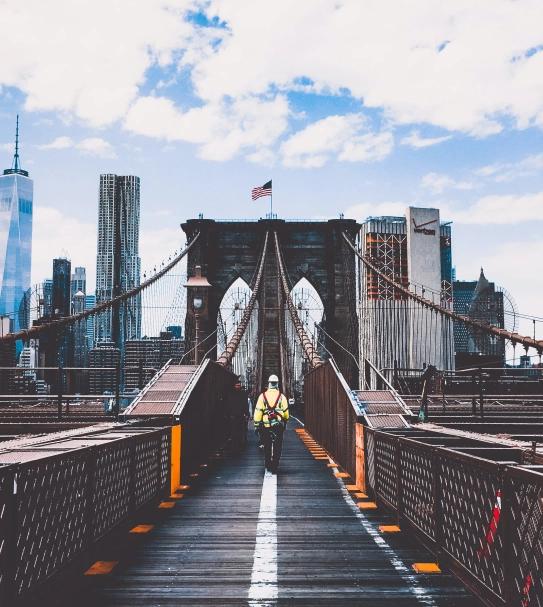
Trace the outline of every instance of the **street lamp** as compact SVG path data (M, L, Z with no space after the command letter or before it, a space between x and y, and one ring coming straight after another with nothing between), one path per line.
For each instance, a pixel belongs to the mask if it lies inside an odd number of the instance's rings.
M207 316L208 302L208 293L211 286L206 277L202 277L201 266L197 265L195 268L195 274L189 278L187 282L184 286L189 290L188 299L192 304L190 312L194 315L195 323L195 364L199 364L200 360L200 346L201 342L200 335L200 323L201 319L206 320Z

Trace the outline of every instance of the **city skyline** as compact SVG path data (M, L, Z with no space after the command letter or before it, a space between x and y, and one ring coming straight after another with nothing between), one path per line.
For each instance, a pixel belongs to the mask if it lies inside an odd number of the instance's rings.
M0 142L7 159L12 153L13 116L21 110L24 127L25 160L40 188L35 225L34 284L48 275L43 259L67 253L74 264L87 267L89 285L94 285L94 243L96 239L96 180L99 173L138 174L142 183L141 248L142 274L182 244L180 223L190 216L258 218L267 212L267 202L251 203L250 188L274 178L274 208L281 217L333 217L341 213L361 221L372 215L399 215L410 205L439 208L444 221L452 220L455 248L453 261L459 279L476 280L481 266L500 284L513 293L523 313L538 315L543 285L526 262L541 255L543 214L542 61L541 7L527 0L515 3L498 0L480 7L431 6L414 1L407 10L395 7L395 19L387 30L387 4L298 2L295 10L281 2L274 3L265 24L256 19L257 5L240 13L233 3L170 2L112 14L109 28L102 28L104 3L62 12L62 20L42 8L6 5L7 34L0 44L15 63L0 69ZM101 44L76 45L82 23L97 25ZM21 23L37 33L23 54L12 35ZM106 59L95 50L123 43L121 54ZM60 27L69 38L66 43L51 44ZM316 39L322 51L310 57L299 49L313 48ZM273 23L280 49L268 38ZM353 61L345 65L346 43ZM48 71L50 64L59 66L53 75Z

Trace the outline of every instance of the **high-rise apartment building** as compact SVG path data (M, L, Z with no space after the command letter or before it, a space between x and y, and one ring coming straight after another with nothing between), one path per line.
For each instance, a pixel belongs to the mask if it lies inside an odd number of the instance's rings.
M380 369L404 368L419 369L431 363L440 369L454 369L452 323L425 309L418 309L408 299L360 262L360 303L359 316L360 338L360 356L367 359ZM450 307L452 303L452 285L451 224L440 224L439 209L408 207L405 217L382 217L370 218L363 222L360 235L362 250L385 275L404 287L413 289L438 303Z
M100 304L140 284L139 230L140 210L140 179L135 176L119 176L112 174L102 174L100 179L97 257L96 303ZM126 339L139 339L141 335L141 301L139 297L135 297L121 306L99 315L95 318L95 341L113 341L121 350Z
M25 295L30 288L31 272L32 227L33 207L33 182L27 171L20 168L18 122L17 118L15 150L12 167L4 170L0 178L0 315L9 316L11 325L10 330L15 331L24 328L28 315L25 305L28 300Z

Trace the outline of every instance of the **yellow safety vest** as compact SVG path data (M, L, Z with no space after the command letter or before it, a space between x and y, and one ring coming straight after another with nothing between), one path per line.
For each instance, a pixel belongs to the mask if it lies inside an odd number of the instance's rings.
M278 389L269 389L259 396L254 413L254 423L255 427L262 425L268 428L278 424L282 421L286 422L289 418L288 401L285 395L281 394ZM268 405L265 404L267 400ZM271 413L274 412L275 416Z

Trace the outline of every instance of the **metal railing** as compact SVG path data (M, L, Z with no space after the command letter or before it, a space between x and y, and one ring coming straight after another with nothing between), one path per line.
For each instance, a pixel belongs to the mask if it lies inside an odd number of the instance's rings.
M310 434L331 454L335 461L350 474L353 478L357 478L357 462L356 453L357 423L362 421L362 413L359 409L345 380L339 371L333 359L329 359L324 363L308 372L304 378L304 410L306 427Z
M515 462L493 461L442 447L435 447L412 439L365 428L366 477L369 489L378 501L397 515L400 526L415 532L430 548L442 563L449 566L466 585L490 606L508 605L522 607L543 606L543 476L541 467L520 466Z
M40 444L33 444L26 449L13 448L0 454L0 462L14 461L18 463L0 466L0 604L7 606L38 591L41 585L87 551L99 539L128 518L146 503L164 494L169 485L170 463L170 428L159 429L119 427L108 437L108 432L92 433L75 437L56 435L55 440Z

